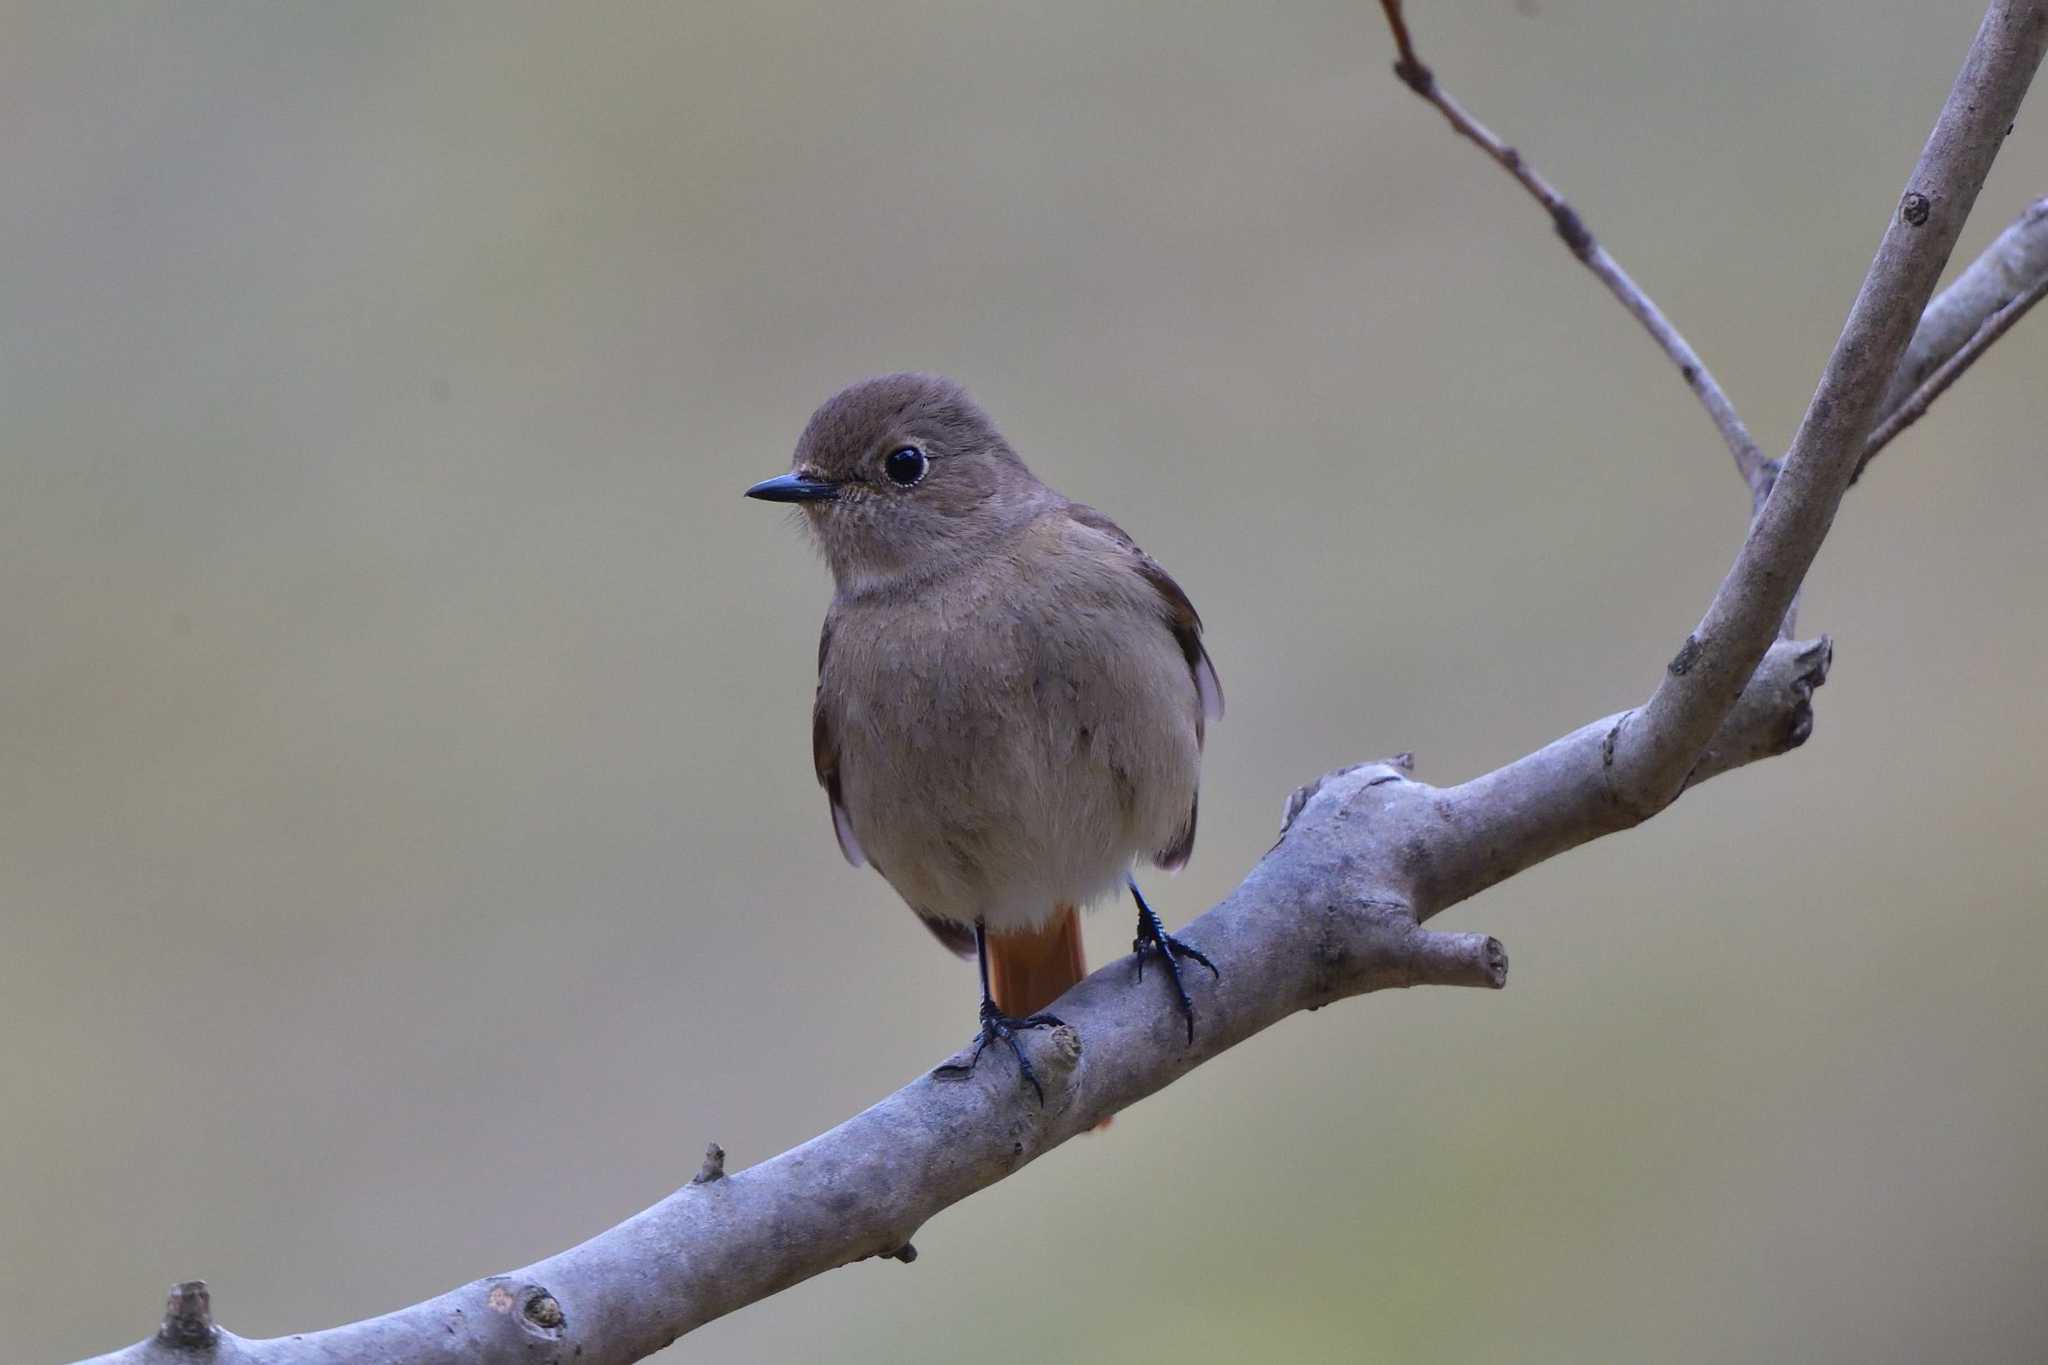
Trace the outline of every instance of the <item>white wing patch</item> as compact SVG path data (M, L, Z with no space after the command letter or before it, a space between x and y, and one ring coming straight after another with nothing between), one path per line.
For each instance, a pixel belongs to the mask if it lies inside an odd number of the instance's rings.
M843 806L835 801L830 804L835 835L843 855L851 866L857 868L865 865L866 857L851 824L849 815Z

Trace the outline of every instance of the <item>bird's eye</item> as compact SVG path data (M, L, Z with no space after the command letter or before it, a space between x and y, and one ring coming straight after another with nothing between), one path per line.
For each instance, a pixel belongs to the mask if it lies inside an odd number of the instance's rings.
M910 487L921 481L928 469L928 457L915 446L905 446L895 450L886 457L883 470L891 481L899 486Z

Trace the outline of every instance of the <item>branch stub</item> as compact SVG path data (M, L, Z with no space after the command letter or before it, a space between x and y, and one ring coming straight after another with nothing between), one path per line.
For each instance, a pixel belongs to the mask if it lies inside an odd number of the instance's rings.
M188 1350L212 1346L217 1338L211 1313L210 1296L206 1281L196 1280L174 1284L167 1296L165 1313L157 1336L159 1340L171 1346Z

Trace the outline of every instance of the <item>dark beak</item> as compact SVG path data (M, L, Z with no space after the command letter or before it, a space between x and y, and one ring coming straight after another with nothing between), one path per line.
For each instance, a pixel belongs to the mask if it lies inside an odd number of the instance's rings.
M839 486L832 482L802 477L796 474L785 474L756 484L746 490L744 496L773 502L805 502L834 500L838 497Z

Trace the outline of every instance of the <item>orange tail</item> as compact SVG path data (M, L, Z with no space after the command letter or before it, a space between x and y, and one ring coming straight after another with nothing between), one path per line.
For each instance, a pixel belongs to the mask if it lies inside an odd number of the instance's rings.
M988 936L992 994L999 1009L1012 1018L1024 1018L1041 1011L1086 975L1078 912L1071 906L1061 906L1042 929Z
M991 992L999 1009L1012 1018L1024 1018L1043 1010L1086 975L1079 916L1074 906L1060 906L1046 926L1037 930L988 936ZM1106 1130L1113 1120L1106 1116L1094 1126L1094 1131Z

